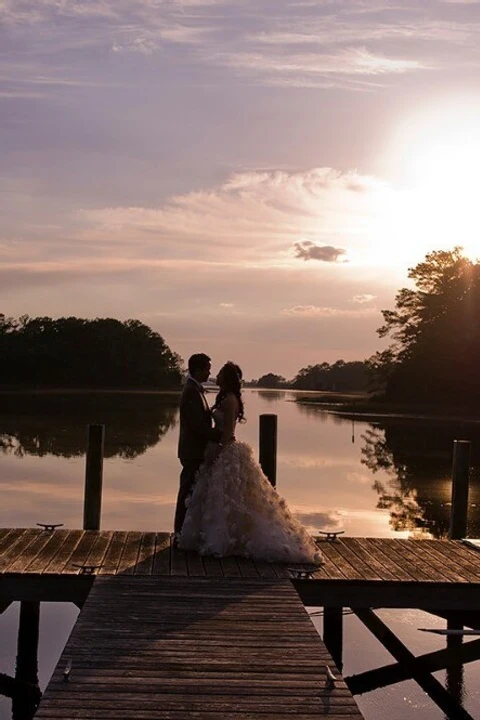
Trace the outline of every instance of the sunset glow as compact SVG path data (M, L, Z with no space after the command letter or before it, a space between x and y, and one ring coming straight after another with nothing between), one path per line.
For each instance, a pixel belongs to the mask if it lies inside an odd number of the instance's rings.
M160 332L171 347L185 357L201 347L221 362L234 356L250 377L269 370L289 376L302 364L367 357L379 347L375 330L382 322L381 310L392 306L396 291L408 281L407 271L432 250L462 245L470 258L480 255L477 184L480 161L480 97L477 90L480 65L480 3L439 0L401 7L386 0L331 2L231 2L227 0L97 0L62 4L46 0L6 1L0 8L1 75L0 80L0 199L2 218L0 241L0 312L17 317L22 314L136 317ZM358 297L370 298L359 311Z

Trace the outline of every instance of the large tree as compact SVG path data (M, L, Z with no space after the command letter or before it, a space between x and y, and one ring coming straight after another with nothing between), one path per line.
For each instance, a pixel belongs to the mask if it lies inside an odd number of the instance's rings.
M259 378L257 382L257 386L263 388L276 389L285 387L286 383L286 379L282 376L272 373L267 373Z
M439 400L458 400L461 404L470 396L480 397L480 383L476 376L480 357L480 335L478 330L480 317L480 265L471 261L462 255L462 248L456 247L450 251L435 251L428 254L423 262L408 271L409 278L415 283L415 288L403 288L396 294L395 309L382 311L385 323L378 331L381 337L390 336L393 342L387 349L376 354L370 361L370 366L378 379L383 380L387 397L394 399Z

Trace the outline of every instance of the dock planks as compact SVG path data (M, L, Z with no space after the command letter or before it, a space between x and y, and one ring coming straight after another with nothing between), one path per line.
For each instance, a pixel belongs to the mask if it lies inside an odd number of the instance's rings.
M41 702L36 718L66 720L104 718L147 720L219 720L224 717L234 720L277 720L293 716L298 720L332 717L336 720L354 720L362 715L316 631L291 583L287 580L268 580L241 578L109 576L96 579ZM63 671L68 662L72 666L69 683L63 682ZM338 679L332 687L327 678L327 665Z
M269 578L290 577L284 565L231 557L218 559L212 557L202 558L195 553L186 553L173 547L171 534L133 531L89 531L58 529L52 532L34 528L20 529L0 528L0 575L46 574L67 575L79 575L79 565L99 565L98 575L166 575L186 577ZM312 579L324 581L350 581L476 584L480 582L480 552L467 546L460 541L345 537L332 543L318 538L317 543L325 557L325 563L313 573Z
M42 701L37 717L54 720L133 718L140 720L219 720L223 717L244 720L294 717L299 720L323 717L339 720L362 718L357 707L302 605L337 608L414 607L438 612L459 610L477 615L480 598L480 552L458 541L343 537L333 542L317 539L325 561L306 578L284 564L230 557L224 558L204 557L174 548L171 533L124 531L43 530L35 528L0 529L0 608L13 600L60 600L77 602L82 611ZM63 670L69 659L72 663L71 682L63 683ZM338 677L334 686L328 685L326 667L332 668Z
M184 552L174 547L170 533L130 531L90 531L59 529L51 531L36 528L16 529L2 528L0 532L0 600L70 600L81 605L87 596L95 576L147 576L188 578L291 579L305 605L318 605L368 607L376 606L401 608L412 607L440 610L475 610L480 604L480 552L459 541L342 537L331 543L320 537L317 542L324 555L324 562L306 579L292 573L288 565L233 557L222 558L202 557L192 552ZM82 567L87 570L95 565L94 574L82 574Z

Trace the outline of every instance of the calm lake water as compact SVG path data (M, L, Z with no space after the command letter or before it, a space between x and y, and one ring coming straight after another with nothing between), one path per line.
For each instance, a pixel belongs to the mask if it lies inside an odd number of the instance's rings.
M448 532L453 439L471 439L473 464L469 536L480 537L480 423L451 420L380 418L370 421L346 419L297 402L298 393L246 390L245 394L247 422L238 427L237 436L258 450L258 417L263 413L278 414L277 488L297 515L311 530L344 529L348 535L405 537L411 535L443 537ZM156 394L86 395L3 398L0 410L0 527L30 527L38 522L63 524L74 529L82 526L86 424L100 422L106 425L102 527L106 529L171 531L179 474L176 446L178 434L177 396ZM390 720L403 720L415 716L431 720L445 717L412 680L356 698L367 720L383 720L387 706ZM39 659L40 684L44 689L79 612L73 605L44 603L41 608ZM345 615L343 672L345 676L391 662L392 658L351 615ZM445 622L417 611L381 611L381 616L416 655L446 646L443 638L418 632L419 627L444 627ZM0 672L14 675L18 608L15 603L0 618ZM480 695L477 691L480 663L475 661L462 670L464 705L474 717L480 717ZM0 720L11 718L11 702L0 697ZM321 630L321 614L313 619ZM445 671L435 674L443 683Z

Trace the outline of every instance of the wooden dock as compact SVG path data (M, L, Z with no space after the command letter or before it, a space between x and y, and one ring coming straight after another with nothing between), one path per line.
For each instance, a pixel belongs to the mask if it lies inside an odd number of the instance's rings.
M326 562L304 580L286 565L235 558L216 559L174 549L170 533L111 531L93 531L58 529L52 532L36 528L18 529L0 528L0 596L2 600L70 601L81 603L86 599L94 578L110 575L277 579L291 579L305 605L372 607L423 608L443 610L476 610L480 605L480 552L457 540L422 540L379 538L340 538L334 542L317 539Z
M144 720L188 719L275 720L293 716L300 720L334 717L338 720L362 717L345 683L340 679L331 659L290 582L285 580L238 579L185 577L117 577L96 580L36 714L37 718L133 718ZM326 673L327 665L338 677L332 687ZM70 682L64 682L64 668L71 664Z
M315 570L236 558L203 557L174 548L170 533L79 530L6 529L0 529L0 613L15 599L27 605L51 600L75 602L82 610L36 716L61 720L108 718L219 720L224 717L269 720L293 715L300 720L317 717L341 719L362 717L341 675L342 609L349 606L399 662L380 671L381 680L405 676L407 662L413 676L446 712L460 718L470 718L431 675L425 676L425 662L436 669L479 658L475 642L466 643L461 650L444 650L432 657L415 658L391 636L371 608L387 607L424 609L464 625L480 627L480 552L457 540L425 540L366 538L317 539L326 562ZM303 606L323 606L325 647ZM373 687L377 680L372 671L348 680L352 688ZM64 682L64 671L72 663L68 682Z

